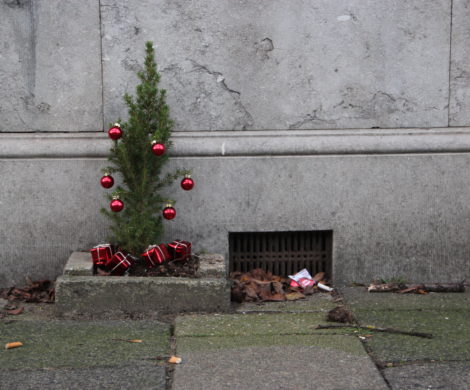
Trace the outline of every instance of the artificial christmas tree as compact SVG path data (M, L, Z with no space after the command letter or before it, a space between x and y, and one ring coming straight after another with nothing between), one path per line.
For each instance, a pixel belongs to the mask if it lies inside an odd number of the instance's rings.
M162 215L163 205L172 201L162 195L161 190L172 183L176 179L190 172L186 170L179 170L162 176L162 169L168 158L168 151L171 147L170 137L173 123L169 116L169 109L165 101L166 91L158 88L160 78L154 58L153 42L147 42L144 70L137 73L141 83L137 86L135 99L126 93L124 99L129 111L129 118L127 122L114 124L108 134L115 142L110 152L109 161L113 164L103 170L107 173L118 173L123 182L112 194L108 194L108 200L119 200L121 204L115 207L111 205L113 212L103 208L102 212L112 220L110 242L117 246L135 254L141 253L150 245L160 240L163 232ZM156 154L155 145L160 145Z

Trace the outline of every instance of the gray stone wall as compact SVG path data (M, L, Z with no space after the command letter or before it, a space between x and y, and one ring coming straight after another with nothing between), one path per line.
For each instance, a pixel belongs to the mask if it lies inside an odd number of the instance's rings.
M207 0L194 2L182 0L1 0L0 5L0 111L2 115L0 131L9 132L32 131L98 131L126 113L122 98L123 92L132 92L136 82L135 72L140 69L145 40L154 40L157 57L178 131L206 130L368 128L469 126L470 97L468 54L470 0L341 0L332 2L327 0Z
M227 254L229 231L334 230L334 279L338 283L401 275L415 281L454 281L470 277L468 250L470 194L467 190L470 143L470 28L470 0L334 0L206 0L197 2L180 0L0 0L0 287L23 283L24 277L53 278L60 274L70 252L85 250L105 239L107 224L97 210L106 203L98 180L110 144L104 132L108 122L127 117L121 95L133 92L146 40L153 40L176 131L173 166L192 167L197 185L192 192L169 190L178 201L178 219L167 223L166 240L180 237L193 241L196 249Z

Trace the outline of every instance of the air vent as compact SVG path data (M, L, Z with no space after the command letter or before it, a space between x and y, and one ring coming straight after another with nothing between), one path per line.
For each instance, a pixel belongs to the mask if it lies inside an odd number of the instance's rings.
M230 272L237 271L246 272L256 268L261 268L276 275L287 276L297 272L306 267L312 275L318 272L325 272L332 279L332 241L333 231L329 231L260 232L229 233Z

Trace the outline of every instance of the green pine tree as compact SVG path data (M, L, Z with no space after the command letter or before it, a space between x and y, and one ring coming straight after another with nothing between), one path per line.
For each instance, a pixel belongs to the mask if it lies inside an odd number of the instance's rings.
M162 168L168 160L168 152L172 144L170 139L173 123L169 116L169 108L165 102L166 90L158 88L160 78L154 58L153 42L147 42L144 71L136 73L141 82L137 87L135 99L126 93L124 99L128 108L129 116L128 122L120 124L123 134L110 150L110 155L108 159L112 165L104 169L105 172L121 174L122 184L112 194L106 195L109 200L114 196L118 196L124 203L124 209L118 214L103 208L102 212L111 219L111 235L108 239L112 243L137 255L143 252L148 245L158 243L163 233L163 224L161 213L165 203L172 202L161 194L161 190L179 177L190 172L184 170L180 170L162 175ZM165 153L160 156L154 155L151 150L153 140L165 145L166 149Z

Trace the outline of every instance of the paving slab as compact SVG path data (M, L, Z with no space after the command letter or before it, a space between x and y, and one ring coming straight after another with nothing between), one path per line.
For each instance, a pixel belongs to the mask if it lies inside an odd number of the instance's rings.
M326 347L308 345L298 346L286 345L241 347L228 350L182 352L183 363L176 367L173 385L177 390L218 389L226 388L235 389L271 389L304 388L349 389L385 389L389 389L379 372L365 352L357 339L345 336L334 336L339 338L343 338L345 343L356 343L356 352L352 353Z
M319 348L327 348L342 351L360 356L364 354L364 349L362 345L356 341L356 337L341 335L322 334L308 335L289 334L287 335L257 335L235 336L192 337L179 337L177 344L177 353L197 352L219 350L230 350L248 347L273 346L315 346Z
M325 316L323 313L300 313L296 314L284 313L277 314L265 313L252 313L250 314L190 315L177 317L175 324L175 333L177 337L184 336L238 336L261 335L300 334L310 334L314 332L317 325L326 323Z
M431 293L423 295L417 294L378 293L368 293L364 287L348 287L340 289L343 294L345 301L353 310L357 309L364 310L411 310L415 309L420 310L428 309L437 310L449 310L470 311L470 291L467 287L467 291L463 293Z
M428 339L410 336L380 333L374 333L367 343L372 352L377 359L384 362L402 362L433 359L438 361L451 360L470 360L470 313L466 312L452 311L447 312L441 311L367 311L361 312L355 311L356 316L362 325L368 324L405 330L431 333L434 338Z
M0 370L19 369L92 368L122 366L122 365L137 366L144 362L154 359L156 355L168 354L169 344L169 325L158 322L142 321L99 321L89 322L67 321L0 321L0 346L4 345L9 342L19 341L23 342L23 347L7 350L0 350ZM131 343L114 339L141 339L143 343Z
M437 363L417 364L388 368L384 371L384 375L390 385L392 390L411 390L426 389L430 390L434 389L457 390L468 389L470 381L470 362L454 362L450 363Z
M165 367L156 367L154 363L146 362L140 362L139 365L126 365L115 367L104 367L76 369L49 369L45 370L41 369L31 370L0 370L0 381L2 389L7 390L46 389L59 389L76 390L88 389L92 390L99 389L151 389L164 390L166 385Z

